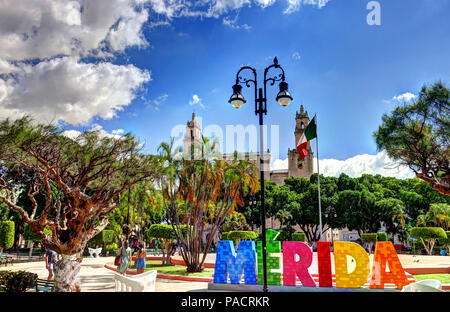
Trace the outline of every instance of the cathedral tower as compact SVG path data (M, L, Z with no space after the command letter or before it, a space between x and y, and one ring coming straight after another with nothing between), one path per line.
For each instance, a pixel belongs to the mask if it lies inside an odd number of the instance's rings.
M310 143L308 143L308 149L307 147L308 155L302 160L300 160L296 148L288 150L288 156L289 160L288 165L289 177L304 177L309 179L313 172L313 160L314 158ZM305 111L303 105L300 106L300 112L296 111L296 126L294 132L295 141L294 147L296 147L310 120L307 111Z
M196 154L199 153L199 148L201 147L202 141L201 126L199 122L195 118L195 111L192 114L192 120L187 122L186 130L185 135L183 141L183 151L184 157L188 157L185 159L196 159L195 155L200 156Z

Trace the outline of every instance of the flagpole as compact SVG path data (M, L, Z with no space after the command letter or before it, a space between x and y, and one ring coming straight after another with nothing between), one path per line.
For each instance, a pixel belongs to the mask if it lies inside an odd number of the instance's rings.
M315 114L316 130L316 149L317 161L318 181L318 192L319 212L319 230L320 236L319 241L322 241L322 222L321 207L320 188L320 180L319 161L318 143L317 126L317 114Z

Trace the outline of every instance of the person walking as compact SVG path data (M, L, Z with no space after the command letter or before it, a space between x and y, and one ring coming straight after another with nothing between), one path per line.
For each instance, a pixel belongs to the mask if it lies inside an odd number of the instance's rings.
M139 274L144 272L146 268L146 253L143 244L141 244L143 243L139 244L139 250L136 256L136 265L137 273Z
M56 264L60 257L56 252L48 248L47 247L45 257L46 269L48 270L49 274L47 279L50 280L53 278L54 269L54 265Z
M121 257L121 262L117 269L119 273L123 274L124 275L126 270L128 269L131 261L131 247L130 249L128 240L125 240L123 243L121 248L120 249L119 254Z

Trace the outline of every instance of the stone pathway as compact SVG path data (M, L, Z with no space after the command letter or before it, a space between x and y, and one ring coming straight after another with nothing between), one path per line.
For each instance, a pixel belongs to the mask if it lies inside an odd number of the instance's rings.
M79 278L80 276L81 287L83 292L114 292L115 288L114 277L113 271L109 270L104 267L105 263L114 263L114 257L102 257L98 258L84 258L81 267ZM175 292L198 291L207 291L207 283L203 282L194 282L176 281L161 279L157 279L156 286L156 292ZM48 276L48 271L46 270L44 261L24 263L16 263L12 265L5 266L1 266L0 270L14 270L12 271L24 270L38 274L38 278L46 279Z

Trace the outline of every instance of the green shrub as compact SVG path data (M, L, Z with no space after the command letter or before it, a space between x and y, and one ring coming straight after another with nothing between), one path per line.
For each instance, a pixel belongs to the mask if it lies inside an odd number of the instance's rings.
M102 242L105 246L114 242L115 240L115 234L113 230L104 230L100 233L102 233Z
M294 231L296 230L291 227L286 227L282 229L281 229L279 234L276 239L278 241L292 241L292 235L296 232Z
M437 240L447 239L446 232L442 228L438 227L413 227L410 232L410 236L417 239L421 241L427 252L429 256L432 254L433 248Z
M228 240L228 236L229 232L223 232L222 235L222 240L224 241Z
M255 232L251 231L230 231L229 233L228 231L227 239L230 240L236 240L234 241L243 240L253 240L257 238L257 234Z
M388 236L386 232L379 232L377 235L377 240L380 241L388 241Z
M153 224L147 229L146 234L147 239L150 241L154 238L158 239L171 239L175 240L176 238L174 230L172 226L173 225L159 224ZM181 230L184 237L186 237L187 233L187 229L186 225L181 225Z
M377 233L362 233L361 236L361 241L364 243L376 243L377 241Z
M24 271L0 271L0 290L7 292L25 292L29 288L35 287L38 275L30 272Z
M446 246L449 250L450 253L450 231L446 231L447 238L442 238L438 239L438 241L440 245L441 246L445 248Z
M1 247L5 250L9 249L9 248L13 247L14 243L14 241L15 225L13 221L4 221L0 222L0 247Z
M447 237L446 233L442 228L438 227L415 227L411 229L410 233L410 237L412 237L418 239L422 238L423 239L446 239Z
M306 242L306 234L302 232L297 232L292 234L292 241L295 241Z

